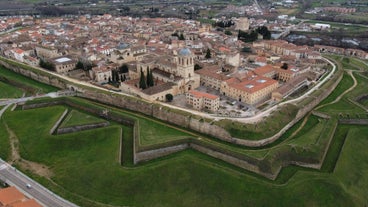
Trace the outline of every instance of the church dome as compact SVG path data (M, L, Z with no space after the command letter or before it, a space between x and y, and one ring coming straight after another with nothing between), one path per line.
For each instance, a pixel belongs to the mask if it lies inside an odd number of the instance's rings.
M192 54L192 53L189 48L183 48L179 50L178 55L181 56L191 56Z
M117 47L117 49L121 50L126 49L130 46L129 44L125 43L120 43Z

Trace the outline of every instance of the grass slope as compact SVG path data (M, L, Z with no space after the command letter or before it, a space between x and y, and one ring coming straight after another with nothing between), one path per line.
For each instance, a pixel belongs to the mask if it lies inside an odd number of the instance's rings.
M79 125L92 124L105 122L107 121L92 115L87 114L76 110L72 110L67 116L63 122L60 126L61 127L67 127Z
M0 81L0 99L5 98L17 98L22 97L23 91L15 87Z
M8 160L8 159L10 155L10 146L9 135L5 126L3 120L0 119L0 153L0 158L2 158L4 160Z
M337 165L336 166L334 174L341 182L343 186L350 194L354 199L356 206L368 206L368 151L365 149L368 144L368 128L365 126L361 126L359 127L351 127L348 132L346 140L341 154Z
M0 66L0 76L16 82L21 84L25 87L36 89L39 93L46 93L54 91L57 91L57 88L54 87L49 85L44 84L28 78L12 71Z
M50 166L55 175L52 179L64 189L53 184L52 188L67 198L78 197L74 200L83 206L103 206L84 198L89 198L107 204L137 206L242 206L246 205L257 206L308 206L312 205L321 206L349 206L353 203L350 198L338 184L329 179L314 180L315 175L305 175L302 180L291 181L287 185L279 186L248 175L220 161L190 150L172 155L168 157L132 168L121 167L117 160L119 141L120 126L114 125L104 128L70 134L54 136L49 134L49 130L66 108L62 106L55 106L46 108L21 111L7 112L4 117L10 128L15 131L21 142L21 153L24 158L46 164ZM123 127L124 136L129 137L132 132ZM18 128L20 124L24 128Z

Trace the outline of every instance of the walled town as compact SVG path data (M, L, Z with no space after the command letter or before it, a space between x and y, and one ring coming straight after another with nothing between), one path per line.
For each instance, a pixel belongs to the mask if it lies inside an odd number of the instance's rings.
M105 15L37 19L29 16L6 19L2 21L3 27L9 27L9 24L22 24L21 28L4 35L0 44L0 54L32 66L39 66L67 76L112 90L130 94L151 101L169 101L174 105L221 115L230 115L229 111L237 111L236 116L251 116L263 105L271 105L290 97L298 96L319 80L328 70L327 64L319 52L346 54L367 58L367 53L359 50L317 45L313 47L295 45L284 40L266 40L259 33L257 40L251 43L242 42L234 33L250 30L250 22L248 18L233 19L234 25L226 32L219 31L210 24L205 24L192 20L185 20L173 18L145 18L115 17L106 13Z

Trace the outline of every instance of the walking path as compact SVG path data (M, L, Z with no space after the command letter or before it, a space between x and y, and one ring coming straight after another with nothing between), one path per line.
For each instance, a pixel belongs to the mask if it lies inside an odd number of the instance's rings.
M353 90L357 85L358 84L356 79L354 75L353 76L353 71L351 70L347 70L347 72L352 78L354 82L353 86L352 86L341 94L333 101L319 106L314 109L315 110L317 110L328 105L331 105L336 103L341 100L342 97L346 94Z

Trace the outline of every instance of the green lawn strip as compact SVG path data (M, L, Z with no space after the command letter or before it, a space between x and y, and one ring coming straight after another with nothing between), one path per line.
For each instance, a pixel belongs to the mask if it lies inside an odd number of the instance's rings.
M359 95L368 94L367 85L368 87L368 79L367 79L360 75L354 74L354 76L356 79L358 83L358 84L355 89L348 94L348 97L353 100L355 100Z
M353 201L350 195L346 192L342 186L339 181L330 174L326 174L314 171L299 171L285 184L284 184L287 189L285 196L287 196L291 199L286 203L284 203L284 206L299 206L297 205L306 206L342 206L340 207L349 206L354 206ZM301 205L299 200L303 200L304 201ZM322 200L316 200L316 198L320 198ZM312 192L311 192L310 188L313 188ZM303 194L303 189L305 190Z
M54 91L57 91L58 89L52 86L42 83L39 82L24 76L7 69L1 66L0 67L0 76L8 79L17 83L25 86L26 87L33 88L37 90L38 92L42 93L46 93Z
M342 65L344 69L348 69L355 70L359 71L360 69L360 67L355 64L358 62L354 61L353 63L353 58L345 57L344 56L341 62Z
M368 98L366 99L365 99L359 102L361 104L366 107L368 107Z
M300 136L287 141L285 144L276 147L268 152L267 156L264 159L266 163L269 163L272 172L274 172L280 168L280 166L285 166L284 162L293 161L299 161L309 163L319 163L327 143L325 140L328 140L330 131L327 126L334 124L332 123L327 123L330 121L324 120L318 124L313 127L310 131ZM316 143L320 140L318 139L322 139L321 143Z
M20 89L11 85L5 83L1 81L0 82L0 99L5 98L18 98L22 97L23 93L24 92Z
M364 110L347 100L347 98L354 100L360 95L366 94L367 92L366 87L368 83L368 80L361 76L357 75L355 75L356 81L357 79L358 84L354 89L354 90L348 93L338 102L327 107L324 107L320 109L319 110L326 113L335 114L344 113L357 114L364 113ZM342 88L336 89L333 93L337 95L338 95L340 91L340 94L344 92L349 87L345 86L347 88L344 88L345 90L341 90ZM340 83L338 87L341 85Z
M354 65L358 68L362 70L363 70L367 71L368 69L368 65L363 61L356 58L350 58L350 63Z
M345 91L350 88L354 84L353 80L350 75L349 75L345 72L343 77L341 81L337 86L333 92L325 99L318 105L323 105L327 103L329 103L333 101L340 95Z
M3 119L0 119L0 154L0 158L4 160L8 160L10 156L10 144L9 135L5 126L4 123Z
M340 114L354 114L358 113L359 114L364 113L364 110L344 98L343 98L338 102L333 104L328 106L329 107L324 107L318 110L325 113L337 115Z
M80 125L93 124L106 122L106 120L102 119L92 115L88 114L75 110L71 110L70 112L60 126L61 127L67 127Z
M344 185L344 187L350 194L354 198L355 206L363 206L368 205L367 193L368 191L368 163L367 159L368 155L368 151L365 149L368 144L368 128L365 126L350 126L341 154L339 158L334 172L334 176Z
M144 146L161 143L173 140L177 140L189 137L192 137L192 135L183 132L168 126L166 126L158 122L154 122L150 120L144 119L140 118L142 119L139 119L140 129L140 143L143 147Z
M258 148L254 150L244 150L244 153L258 159L261 159L265 157L265 155L283 145L287 145L292 141L290 140L296 139L299 135L303 135L314 129L313 128L319 123L319 120L317 116L311 115L306 119L308 119L306 123L301 130L297 133L296 133L294 137L290 138L290 137L301 125L304 119L305 118L302 119L292 127L283 134L276 142L271 144L272 145L267 145L263 148Z
M346 139L347 133L348 132L351 125L338 125L332 141L329 148L325 158L325 160L322 166L321 170L324 172L328 172L330 173L334 171L337 161L341 153L342 148Z
M291 145L302 146L316 143L320 135L326 126L327 121L326 119L318 118L318 122L311 127L306 126L303 131L299 133L301 135L296 137L292 139L287 141L288 142L284 144Z
M241 206L248 204L255 206L309 206L304 199L318 206L351 205L349 198L336 183L330 182L330 178L322 178L318 180L314 177L321 174L304 174L300 181L293 181L286 185L278 186L240 172L224 165L222 161L217 160L191 150L187 150L162 159L158 162L150 162L133 169L124 169L112 164L107 167L103 162L99 163L88 162L87 166L73 161L76 159L66 157L67 162L58 163L63 170L63 175L54 181L65 188L56 187L44 180L44 183L66 198L77 198L77 204L84 206L105 206L93 204L80 197L87 197L107 204L116 205L142 206ZM294 196L289 196L292 191Z

